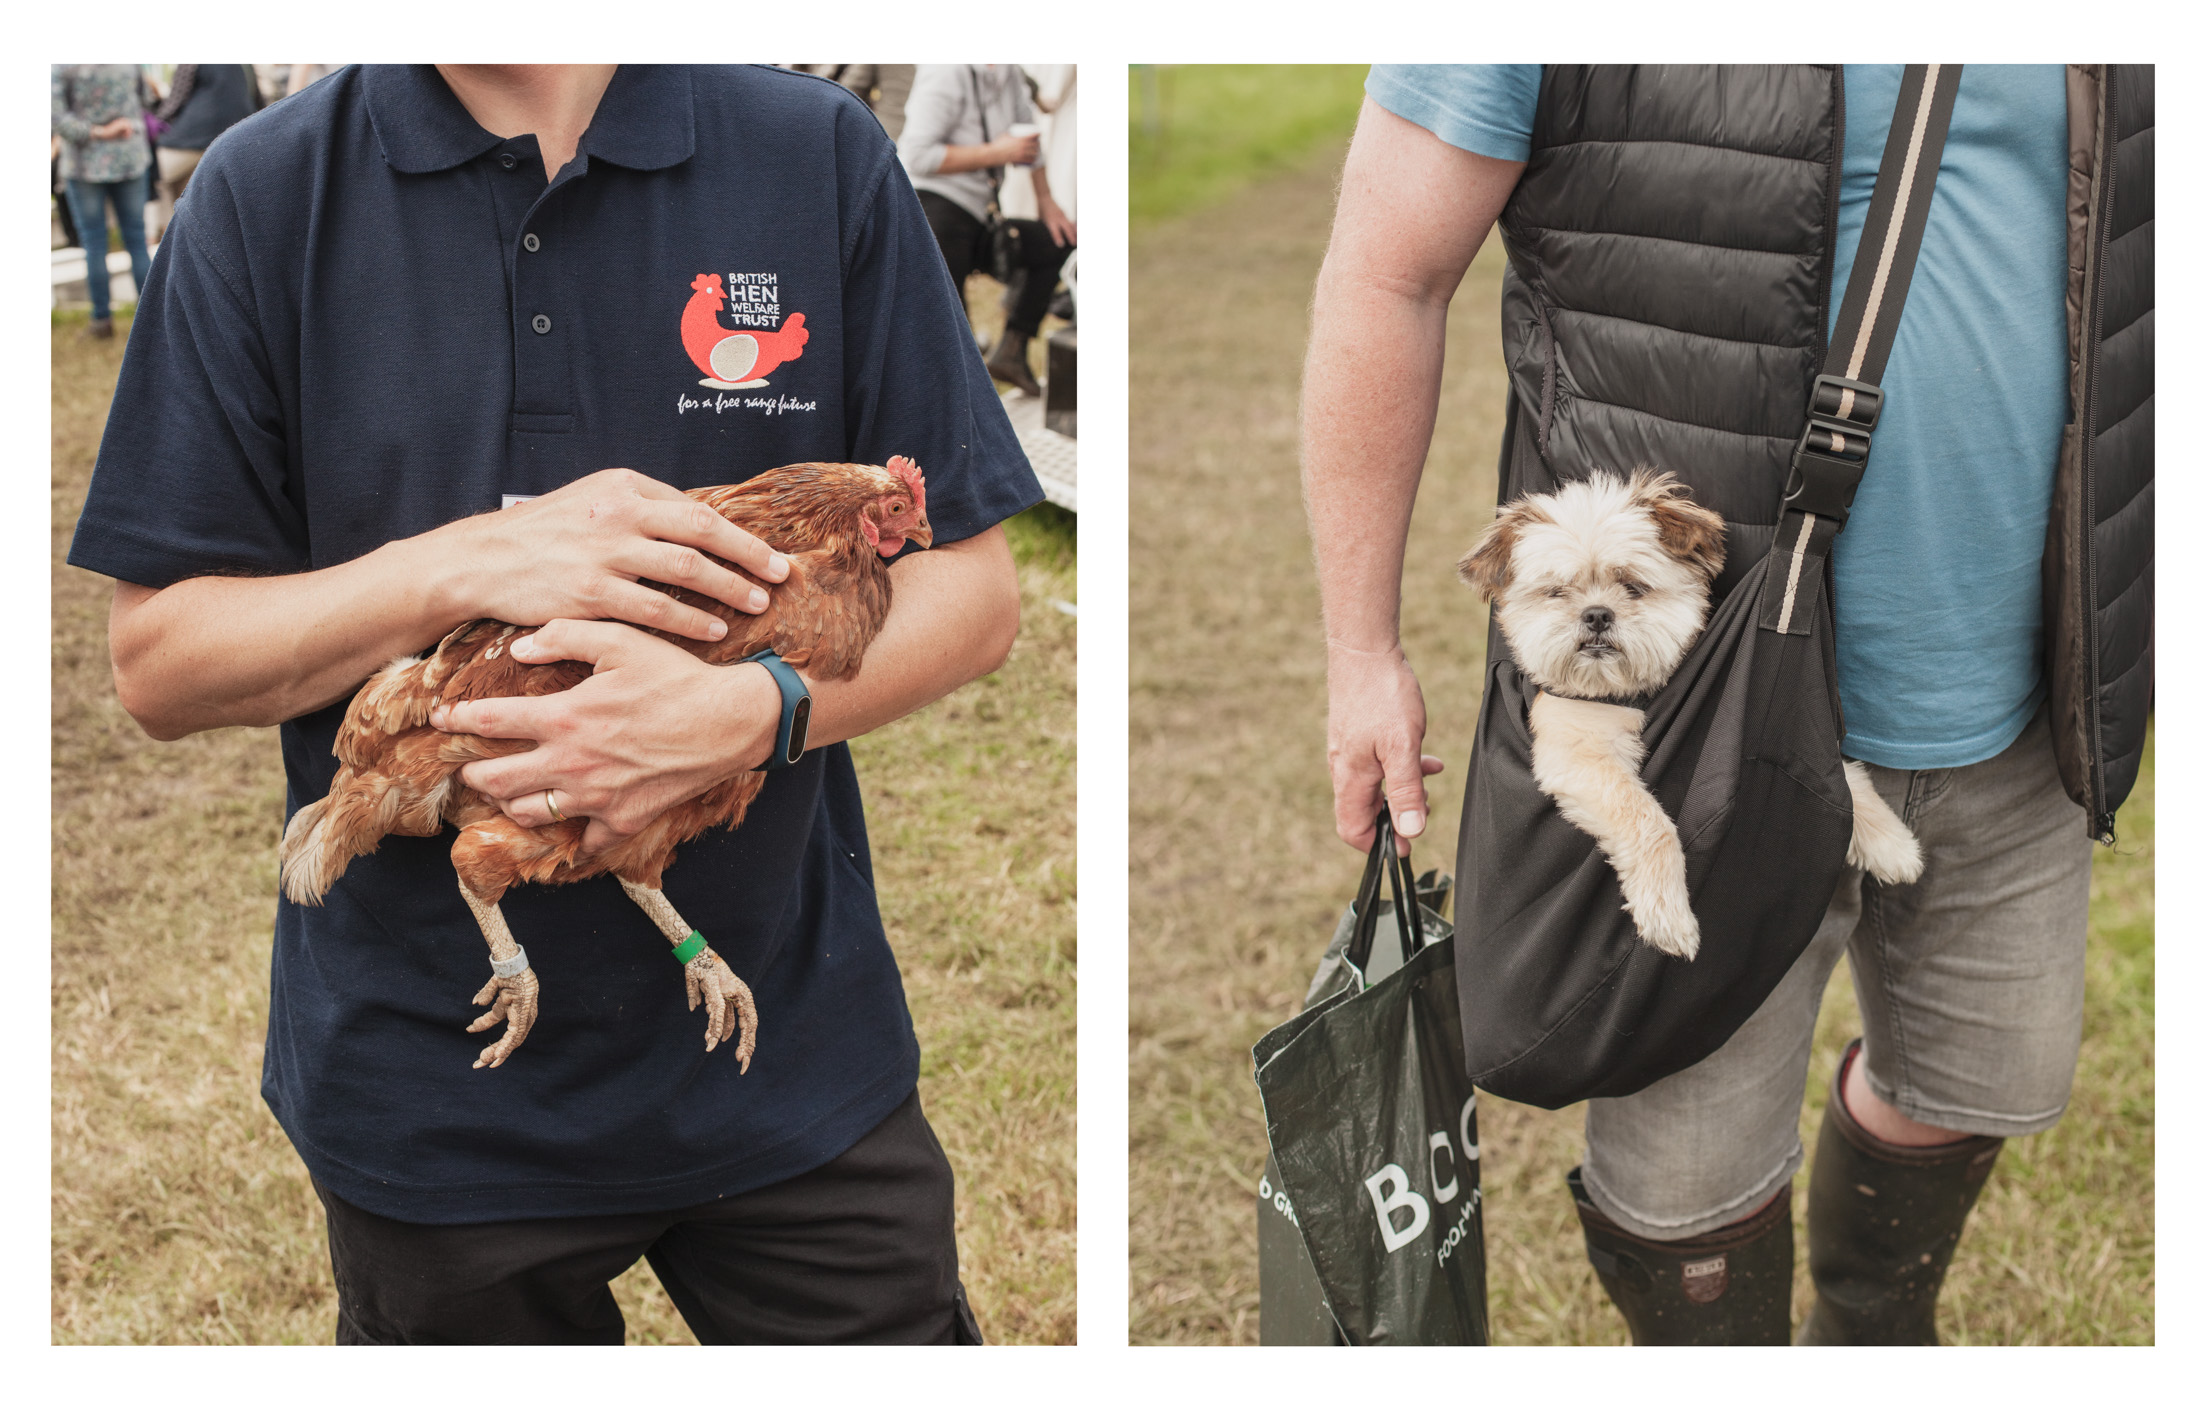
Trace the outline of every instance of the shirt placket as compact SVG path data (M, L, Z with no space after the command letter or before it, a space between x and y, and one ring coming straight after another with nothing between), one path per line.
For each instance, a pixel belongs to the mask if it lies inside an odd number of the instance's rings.
M579 328L574 287L561 268L570 252L560 249L554 211L562 187L580 175L579 157L561 173L559 183L546 189L539 147L531 135L501 141L485 158L494 198L511 321L513 381L509 437L510 494L536 496L575 478L573 358L571 343Z

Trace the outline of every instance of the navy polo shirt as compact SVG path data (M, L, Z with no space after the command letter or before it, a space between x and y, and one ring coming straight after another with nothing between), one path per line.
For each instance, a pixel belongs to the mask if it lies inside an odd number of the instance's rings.
M498 139L473 121L432 68L348 68L230 130L197 170L147 282L70 562L156 589L195 575L314 570L613 465L686 488L732 482L791 461L919 462L938 543L975 535L1041 497L974 347L962 308L893 147L863 105L831 82L768 68L620 67L573 159L547 188L534 138ZM858 786L847 747L835 745L772 777L742 827L690 841L664 879L667 896L755 990L761 1039L746 1076L725 1049L707 1056L670 947L610 878L509 892L503 909L542 981L541 1019L500 1070L470 1069L487 1036L464 1033L489 957L448 862L452 837L390 839L352 865L319 909L278 900L263 1094L314 1174L344 1199L393 1219L448 1223L665 1209L746 1191L814 1169L848 1148L908 1096L917 1077L918 1048L876 903ZM342 702L281 726L290 809L326 794Z

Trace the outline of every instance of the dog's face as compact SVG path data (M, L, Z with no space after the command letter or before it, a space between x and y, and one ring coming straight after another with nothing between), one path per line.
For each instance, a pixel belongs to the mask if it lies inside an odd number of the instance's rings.
M1708 611L1708 585L1724 564L1724 524L1719 515L1693 502L1673 476L1638 470L1627 480L1601 471L1550 494L1527 495L1505 506L1459 566L1461 576L1494 603L1496 619L1522 672L1539 685L1565 695L1617 699L1651 692L1665 684L1703 627Z

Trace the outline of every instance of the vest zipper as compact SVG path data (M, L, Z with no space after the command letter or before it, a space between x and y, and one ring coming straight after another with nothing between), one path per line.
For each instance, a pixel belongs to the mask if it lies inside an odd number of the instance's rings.
M2093 253L2088 276L2092 285L2087 304L2085 403L2080 436L2082 512L2081 571L2081 622L2085 668L2085 723L2089 747L2088 802L2094 836L2108 846L2114 843L2114 812L2104 808L2106 790L2099 694L2101 688L2097 636L2098 615L2096 489L2093 456L2097 411L2098 364L2102 319L2100 295L2113 206L2113 174L2116 145L2113 66L2103 64L2102 158L2098 180L2099 198L2094 222Z
M1832 149L1826 188L1826 219L1827 243L1818 288L1817 374L1825 373L1832 315L1831 290L1837 256L1840 194L1845 141L1845 71L1843 65L1835 64L1831 67Z

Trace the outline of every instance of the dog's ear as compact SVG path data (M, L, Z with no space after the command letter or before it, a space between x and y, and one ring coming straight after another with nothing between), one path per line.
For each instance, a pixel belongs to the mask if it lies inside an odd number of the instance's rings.
M1459 578L1479 590L1485 601L1492 601L1504 591L1512 578L1512 559L1519 533L1526 524L1548 518L1529 496L1501 506L1490 524L1458 565Z
M1630 485L1631 495L1649 511L1656 525L1661 542L1670 555L1698 570L1707 582L1718 575L1725 563L1724 522L1719 514L1693 501L1690 490L1671 474L1637 469Z

